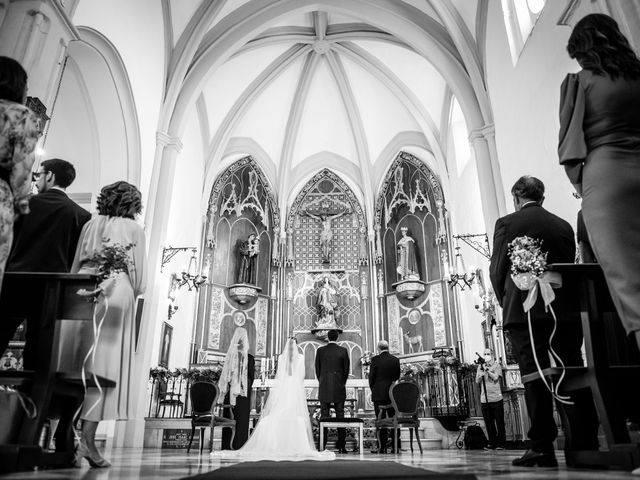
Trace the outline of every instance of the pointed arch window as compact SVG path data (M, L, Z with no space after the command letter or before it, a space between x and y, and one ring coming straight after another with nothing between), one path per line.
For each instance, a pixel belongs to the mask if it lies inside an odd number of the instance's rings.
M535 25L543 10L546 4L546 0L502 0L502 7L509 45L513 63L515 65L525 45L533 30Z

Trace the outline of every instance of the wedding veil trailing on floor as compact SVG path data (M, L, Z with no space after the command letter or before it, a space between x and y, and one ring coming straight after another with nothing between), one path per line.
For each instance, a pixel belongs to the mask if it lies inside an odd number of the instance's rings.
M237 451L212 452L212 457L245 461L266 460L335 460L335 453L328 451L318 452L315 447L304 388L305 364L303 355L299 353L296 341L289 338L283 352L279 357L274 385L270 390L259 421L247 443Z

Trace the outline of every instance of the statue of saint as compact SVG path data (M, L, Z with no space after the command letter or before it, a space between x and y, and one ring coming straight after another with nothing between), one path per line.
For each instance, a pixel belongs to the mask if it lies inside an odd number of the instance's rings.
M321 224L322 230L320 234L320 242L322 249L323 259L323 263L330 263L330 249L333 236L332 225L332 221L344 215L347 211L346 210L333 215L326 213L321 213L317 215L304 211L300 212L302 214L319 221Z
M402 237L397 244L398 250L398 255L397 272L400 280L420 280L416 251L416 245L415 241L408 233L408 227L402 227L401 229Z
M250 234L245 242L240 245L239 251L240 259L238 273L238 283L256 285L257 261L260 251L259 246L259 238L254 234Z
M318 324L321 325L325 325L329 323L333 323L335 320L334 316L338 305L335 299L337 292L334 287L330 284L329 277L325 275L323 283L318 293L317 306L320 318Z

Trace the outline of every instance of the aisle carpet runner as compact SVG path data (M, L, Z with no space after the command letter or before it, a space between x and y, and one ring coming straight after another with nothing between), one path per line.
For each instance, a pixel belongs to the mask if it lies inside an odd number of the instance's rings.
M184 478L183 480L253 480L257 479L274 480L336 480L347 479L351 480L380 479L465 480L472 480L476 479L475 475L465 474L449 474L433 472L419 468L412 467L389 461L370 461L336 460L329 462L305 461L298 462L284 461L279 462L269 461L246 462L222 468L203 474Z

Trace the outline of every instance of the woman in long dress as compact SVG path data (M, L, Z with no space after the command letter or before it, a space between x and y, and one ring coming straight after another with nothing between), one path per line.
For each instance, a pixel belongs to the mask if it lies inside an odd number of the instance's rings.
M233 417L236 422L236 432L231 445L231 429L223 429L222 436L222 450L237 450L247 442L250 419L250 413L251 395L255 372L255 359L249 352L250 348L248 334L246 328L238 327L234 332L226 355L224 364L218 384L220 388L220 397L224 399L224 404L233 405ZM224 415L230 417L230 411L225 408Z
M27 74L18 62L8 57L0 57L0 288L1 290L6 262L10 252L13 238L13 227L15 216L29 213L29 198L31 191L31 171L35 159L34 152L39 135L37 118L25 104L27 85Z
M315 448L303 381L305 375L304 356L298 351L296 339L288 339L283 353L279 356L275 384L271 389L259 421L247 443L238 451L212 451L212 457L245 461L268 460L335 460L335 453L328 451L319 452Z
M124 181L120 181L102 188L97 201L98 214L85 225L80 236L71 272L97 274L101 266L96 260L106 246L131 246L127 252L128 260L127 271L118 273L102 283L103 294L99 296L96 311L97 329L89 322L84 322L72 332L67 331L65 342L75 342L73 346L65 344L65 349L71 347L76 353L75 358L84 359L83 370L116 381L116 388L87 388L81 414L82 424L81 440L78 449L78 458L85 457L93 467L106 467L110 465L100 454L95 443L95 432L101 420L126 420L134 417L133 405L129 403L129 390L132 386L132 368L134 364L135 342L135 323L134 314L135 298L143 293L145 288L145 239L144 230L134 219L142 210L141 195L136 187Z
M603 14L593 14L585 17L576 24L567 44L568 54L582 66L582 72L567 75L561 89L559 157L571 181L582 198L582 212L593 250L603 269L617 311L628 334L634 335L640 347L640 218L637 213L640 202L640 61L613 19Z

